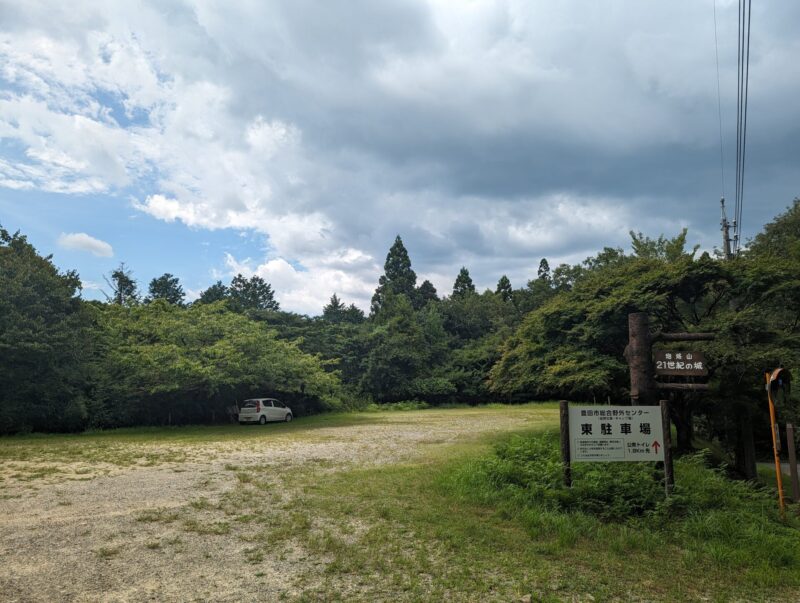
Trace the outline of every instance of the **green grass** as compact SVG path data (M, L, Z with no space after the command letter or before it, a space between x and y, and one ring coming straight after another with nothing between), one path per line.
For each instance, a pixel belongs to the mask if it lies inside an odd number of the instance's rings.
M287 475L282 488L258 489L262 481L257 467L224 496L220 506L228 515L247 517L245 560L254 563L265 555L299 547L324 568L320 574L299 573L293 585L304 593L298 600L451 600L512 601L530 594L534 600L618 600L641 599L667 601L792 599L800 588L800 521L780 522L770 491L729 480L722 472L708 468L702 454L677 461L675 495L665 502L652 464L594 464L575 467L575 487L568 493L558 486L560 467L547 464L559 454L553 435L530 434L495 437L494 446L485 438L437 449L420 462L330 473L310 469ZM293 494L281 499L280 491Z

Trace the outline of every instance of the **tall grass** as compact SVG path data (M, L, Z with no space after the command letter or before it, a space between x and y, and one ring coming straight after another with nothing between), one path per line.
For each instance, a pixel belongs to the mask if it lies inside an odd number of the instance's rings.
M650 463L581 463L573 466L573 488L563 486L557 434L540 433L532 435L515 435L496 445L489 456L453 467L441 475L438 485L443 492L457 499L493 507L504 516L520 520L533 536L548 535L556 538L560 545L574 544L580 539L594 540L613 550L672 548L681 550L685 559L723 569L741 571L758 583L785 582L800 583L800 521L793 512L781 519L773 494L759 485L730 479L723 468L712 468L705 452L681 458L675 462L676 484L672 495L666 498L663 488L663 474Z

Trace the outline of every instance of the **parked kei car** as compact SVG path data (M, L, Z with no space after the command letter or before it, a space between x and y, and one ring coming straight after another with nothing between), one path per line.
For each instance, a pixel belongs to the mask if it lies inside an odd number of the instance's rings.
M264 424L270 421L281 421L290 422L293 418L292 410L283 403L276 399L270 398L255 398L244 401L239 411L238 419L240 424L251 423L257 423Z

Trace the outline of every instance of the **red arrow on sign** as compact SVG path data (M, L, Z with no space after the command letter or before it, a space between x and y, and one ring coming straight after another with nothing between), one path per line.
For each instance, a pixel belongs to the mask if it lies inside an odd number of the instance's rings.
M658 450L660 446L661 448L661 445L657 440L652 443L652 447L654 448L656 454L658 454Z

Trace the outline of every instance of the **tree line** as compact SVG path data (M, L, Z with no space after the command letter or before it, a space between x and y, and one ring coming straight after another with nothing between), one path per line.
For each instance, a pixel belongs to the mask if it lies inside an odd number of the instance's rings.
M285 398L304 412L414 399L432 404L502 402L557 398L601 401L626 399L628 384L623 352L627 339L627 313L647 311L656 329L715 331L718 339L698 345L712 370L710 393L676 395L672 405L680 446L689 448L699 436L732 450L742 471L753 428L764 423L763 368L797 365L800 322L800 200L796 202L762 230L741 255L731 261L687 247L686 229L673 238L653 238L631 232L631 250L607 247L579 264L552 267L542 258L535 277L516 289L504 274L493 289L478 292L466 266L461 268L450 291L442 296L427 279L419 283L407 251L399 235L389 250L367 314L333 294L320 316L311 317L281 310L270 284L259 277L235 276L227 286L218 280L189 305L178 279L168 272L150 282L144 295L125 264L110 274L107 303L82 300L78 274L60 271L49 257L41 257L23 235L0 230L0 431L65 430L126 425L201 422L222 418L226 404L256 393ZM790 419L794 409L781 410Z

